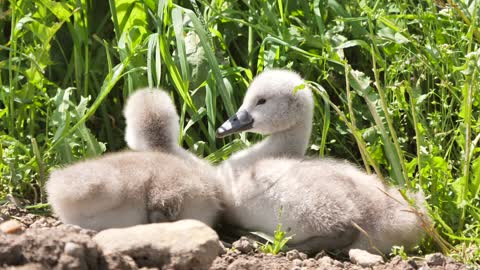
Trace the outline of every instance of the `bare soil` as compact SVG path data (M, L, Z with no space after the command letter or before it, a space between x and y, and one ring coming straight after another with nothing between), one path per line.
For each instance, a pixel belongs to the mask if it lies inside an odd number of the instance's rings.
M127 256L105 256L92 239L95 231L83 229L77 226L63 224L53 216L35 215L13 205L9 204L0 206L0 224L10 220L16 220L20 223L13 222L13 228L9 227L9 234L0 230L0 269L149 269L138 267L133 259ZM344 259L335 259L322 252L314 257L309 258L304 254L298 252L282 253L275 255L261 253L249 247L237 249L228 249L214 261L211 267L212 270L238 270L242 269L289 270L329 269L338 270L342 269L355 270L365 269L384 270L403 269L444 270L476 269L439 254L429 259L420 258L404 260L398 256L392 258L385 263L366 268L354 264Z

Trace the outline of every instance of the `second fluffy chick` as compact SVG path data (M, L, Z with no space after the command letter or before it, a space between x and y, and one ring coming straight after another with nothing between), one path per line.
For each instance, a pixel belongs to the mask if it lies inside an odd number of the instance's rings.
M137 119L140 123L149 106L160 105L166 118L156 118L164 123L155 125L164 129L156 131L162 134L169 134L164 142L174 142L167 148L160 148L156 151L123 152L105 155L98 158L79 162L61 169L53 170L46 187L50 204L55 212L63 222L78 225L86 228L98 230L115 227L125 227L144 223L170 221L189 218L200 220L209 225L213 225L220 210L220 194L215 172L212 167L176 145L178 130L178 118L172 117L176 115L175 107L165 92L153 89L143 89L132 96L127 103L125 114L131 125L135 126ZM139 147L133 144L135 150L147 150ZM148 103L152 101L161 101L165 104Z

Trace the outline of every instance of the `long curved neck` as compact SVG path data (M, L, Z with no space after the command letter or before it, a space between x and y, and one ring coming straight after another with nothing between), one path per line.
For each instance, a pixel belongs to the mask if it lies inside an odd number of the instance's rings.
M288 129L281 132L274 133L261 142L256 144L249 148L236 153L223 163L222 166L227 166L234 170L234 176L238 175L238 172L254 164L261 159L275 157L298 157L304 155L308 145L312 127L312 117L306 117L303 121Z
M260 158L286 156L303 156L307 148L311 132L311 124L304 123L300 123L295 126L285 131L273 134L268 137L263 141L254 146L248 156L254 162ZM244 152L249 152L247 148Z

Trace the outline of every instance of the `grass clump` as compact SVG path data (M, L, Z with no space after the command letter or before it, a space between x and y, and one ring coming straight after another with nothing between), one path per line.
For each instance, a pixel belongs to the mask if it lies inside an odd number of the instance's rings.
M220 162L236 151L258 140L260 136L240 135L216 141L215 128L237 109L252 78L264 69L279 67L294 69L303 75L318 91L309 155L345 158L406 190L424 190L435 228L448 245L427 240L421 247L424 252L442 249L468 262L480 261L478 253L468 251L480 245L480 131L479 10L478 1L354 1L323 0L305 1L203 1L141 0L91 1L83 0L41 1L12 0L0 2L0 201L9 194L31 205L45 202L43 186L51 169L77 160L124 148L122 110L125 98L140 86L161 86L169 90L180 112L181 122L180 144L213 162Z
M283 224L279 223L276 228L272 237L263 233L259 232L253 232L253 234L258 236L262 238L267 241L264 243L259 243L259 249L261 252L275 255L282 251L286 250L288 241L292 239L293 235L287 237L287 232L281 229Z

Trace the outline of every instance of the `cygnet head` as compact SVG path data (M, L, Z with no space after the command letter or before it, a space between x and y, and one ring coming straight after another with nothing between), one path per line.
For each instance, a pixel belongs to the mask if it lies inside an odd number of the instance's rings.
M126 128L125 139L128 145L132 150L143 151L160 150L170 152L178 147L179 119L176 109L169 95L165 91L158 89L146 88L134 92L128 99L124 109L124 115L126 119Z
M267 135L284 131L296 126L300 123L306 123L311 126L313 111L313 100L311 92L305 84L303 79L296 73L288 70L268 70L258 75L253 81L248 89L245 97L243 103L236 114L234 115L217 129L217 137L224 137L228 135L242 131L252 132Z

